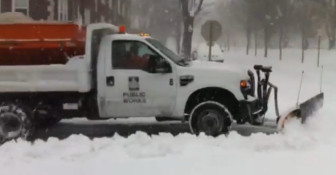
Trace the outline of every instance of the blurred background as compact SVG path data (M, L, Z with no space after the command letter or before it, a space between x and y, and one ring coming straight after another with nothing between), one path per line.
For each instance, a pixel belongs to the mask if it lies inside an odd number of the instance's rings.
M334 49L336 38L336 11L335 0L0 0L0 11L2 14L10 12L19 12L29 17L34 20L40 20L74 22L85 24L100 22L106 22L118 25L126 25L129 33L138 33L142 32L147 33L164 43L172 50L186 57L191 57L193 52L207 43L201 35L202 25L209 20L213 20L218 21L221 25L222 33L214 45L219 48L224 52L234 48L244 48L247 54L256 54L257 50L264 49L257 54L262 54L267 57L268 49L276 49L291 48L308 49L317 48L320 40L320 47L323 49Z

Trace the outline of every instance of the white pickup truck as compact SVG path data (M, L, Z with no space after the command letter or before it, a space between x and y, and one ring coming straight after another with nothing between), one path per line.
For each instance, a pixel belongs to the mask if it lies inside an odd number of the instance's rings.
M66 64L48 65L0 66L0 140L4 141L17 138L27 138L37 126L46 127L56 123L62 118L85 117L94 120L113 118L138 117L155 117L165 119L177 119L189 122L191 132L196 134L202 132L214 136L228 132L233 121L242 124L246 122L253 124L261 124L263 116L267 110L266 90L262 92L262 88L266 88L270 69L260 66L255 67L258 73L259 95L255 98L255 81L254 74L250 71L243 71L224 64L201 62L189 62L182 59L156 40L148 36L129 34L120 31L119 27L109 24L90 24L87 28L85 55L70 59ZM259 74L262 70L265 74L265 87L261 86Z

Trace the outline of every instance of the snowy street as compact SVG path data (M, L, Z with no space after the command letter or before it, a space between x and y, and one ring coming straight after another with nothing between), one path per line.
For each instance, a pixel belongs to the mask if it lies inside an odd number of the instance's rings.
M91 126L89 121L75 119L65 121L45 132L39 131L39 138L33 144L25 141L9 142L0 147L0 175L22 174L32 175L43 174L53 175L64 174L160 174L250 174L266 175L301 174L334 174L335 170L336 152L335 106L336 96L333 92L336 61L334 59L335 52L323 51L321 55L321 61L324 66L323 85L322 89L325 93L325 103L324 108L303 126L296 122L289 124L282 133L269 134L269 130L258 130L254 128L236 128L227 136L222 136L215 138L202 135L197 137L188 133L188 127L175 122L165 123L155 123L153 119L145 120L153 124L145 125L143 120L132 119L130 124L123 120L100 121ZM272 50L270 58L247 56L237 49L226 54L225 63L233 66L248 67L258 62L274 67L271 81L279 86L280 92L279 98L280 112L284 111L295 104L297 96L301 71L305 70L303 87L300 102L305 100L319 92L320 69L316 69L316 50L308 50L305 65L300 65L300 50L284 50L284 60L280 62L277 58L278 50ZM270 110L267 114L267 118L275 118L273 102L270 103ZM144 132L155 133L151 137ZM268 135L262 132L254 133L258 131L267 131ZM112 136L115 131L121 133ZM253 133L249 137L243 136ZM94 138L91 141L87 136ZM137 131L144 131L133 134Z
M181 134L186 133L190 134L190 130L187 123L182 123L178 121L156 122L155 119L147 118L141 118L137 119L125 119L102 121L88 121L85 119L79 119L65 120L53 127L46 130L44 129L37 130L35 139L41 139L45 140L51 137L62 139L66 138L74 134L83 135L92 138L107 137L111 137L116 133L122 136L127 137L137 132L142 132L146 133L150 135L156 135L162 133L169 133L175 136ZM276 132L275 126L268 127L264 126L255 126L247 125L243 126L234 124L235 125L231 127L233 131L237 131L240 135L247 136L251 135L251 134L260 132L264 133L271 134ZM273 120L272 122L269 124L273 124Z

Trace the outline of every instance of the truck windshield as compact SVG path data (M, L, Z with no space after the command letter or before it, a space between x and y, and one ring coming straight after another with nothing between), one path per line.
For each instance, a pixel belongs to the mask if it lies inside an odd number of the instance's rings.
M155 47L159 50L166 56L171 60L177 64L181 66L185 66L188 65L187 61L179 56L169 49L162 44L158 41L154 39L150 38L147 38L146 40Z

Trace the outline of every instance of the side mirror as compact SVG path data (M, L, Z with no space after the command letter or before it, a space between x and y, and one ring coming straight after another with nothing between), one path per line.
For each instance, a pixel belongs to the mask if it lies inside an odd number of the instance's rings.
M158 73L164 73L162 74L167 73L171 73L172 71L171 66L165 61L162 62L158 64L157 65L155 69L155 72Z
M149 59L148 66L148 71L152 73L171 73L172 71L171 66L163 59L159 57L152 55L151 55Z

